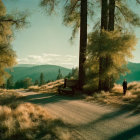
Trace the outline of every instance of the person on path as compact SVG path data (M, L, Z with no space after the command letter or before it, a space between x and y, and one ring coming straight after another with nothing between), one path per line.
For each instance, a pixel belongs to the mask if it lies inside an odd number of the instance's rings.
M127 82L125 78L122 85L123 87L123 94L126 95L127 87Z

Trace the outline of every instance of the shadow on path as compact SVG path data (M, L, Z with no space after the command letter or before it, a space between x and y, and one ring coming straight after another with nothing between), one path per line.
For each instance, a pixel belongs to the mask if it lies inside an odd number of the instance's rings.
M36 104L43 104L41 105L45 104L59 102L65 100L77 100L80 98L72 97L71 95L71 97L59 95L52 93L47 94L49 93L38 93L40 94L27 95L25 99L26 102L30 102Z
M136 126L121 133L117 135L110 138L109 140L128 140L137 136L139 136L138 140L140 139L140 125L138 125Z
M126 114L126 116L123 116L124 121L125 119L126 118L133 117L133 115L140 115L136 113L135 113L133 108L128 108L128 106L122 106L121 108L115 109L108 113L104 113L104 114L101 113L97 119L86 124L76 124L70 127L77 128L81 128L85 130L87 130L91 128L92 125L93 127L101 122L109 121L114 120L115 120L115 118L119 120L119 118L116 118ZM39 94L27 95L25 100L26 102L30 102L36 104L44 105L45 104L54 103L63 101L74 100L78 100L81 98L71 97L58 95L51 93L47 94L45 93L41 93L43 94ZM132 127L129 129L124 131L122 130L121 132L121 128L117 128L120 129L120 132L116 135L109 138L109 136L108 135L109 140L128 140L138 135L138 140L140 140L140 125L134 126L132 123ZM80 108L79 111L80 113ZM129 114L132 113L131 115ZM120 123L122 122L117 122ZM102 130L102 125L101 128ZM95 111L96 113L96 110ZM77 113L78 115L78 112ZM110 133L111 135L111 132Z

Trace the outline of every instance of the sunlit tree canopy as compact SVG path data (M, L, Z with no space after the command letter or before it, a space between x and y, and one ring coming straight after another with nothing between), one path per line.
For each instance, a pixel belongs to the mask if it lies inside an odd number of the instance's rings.
M8 75L8 73L4 70L7 68L14 66L16 63L16 54L11 45L11 41L13 40L13 30L19 28L20 28L24 26L26 22L25 21L26 16L24 14L20 14L13 16L15 15L7 15L6 13L6 9L2 1L0 0L0 84L3 84L5 80Z
M105 58L107 56L105 55L110 55L111 59L111 61L110 65L103 64L106 68L104 72L102 74L102 78L106 77L106 75L111 76L112 76L115 81L118 79L121 74L124 74L129 71L128 70L126 66L127 62L128 62L128 58L132 58L132 52L135 48L137 41L137 40L134 34L128 32L112 31L113 32L105 31L103 30L101 35L99 31L96 31L89 34L88 39L88 43L87 60L86 64L87 74L87 78L92 81L96 79L96 86L98 83L99 65L99 58L101 57ZM99 46L101 45L101 47L99 50Z

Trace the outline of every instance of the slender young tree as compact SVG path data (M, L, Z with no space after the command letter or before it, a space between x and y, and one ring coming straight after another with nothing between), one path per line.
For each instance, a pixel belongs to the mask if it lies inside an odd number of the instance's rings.
M13 89L14 87L14 85L13 76L10 76L7 80L7 84L6 85L7 89Z
M58 70L58 74L56 79L58 80L63 78L63 76L60 69Z
M40 75L40 85L41 87L44 83L45 85L44 75L42 72Z

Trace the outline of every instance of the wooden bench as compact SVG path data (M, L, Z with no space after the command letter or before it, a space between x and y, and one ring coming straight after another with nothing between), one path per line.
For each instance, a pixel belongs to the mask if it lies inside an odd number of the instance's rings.
M64 81L64 85L63 85L59 87L58 86L58 90L59 94L63 93L74 94L76 89L78 88L78 80L73 80L65 79Z

